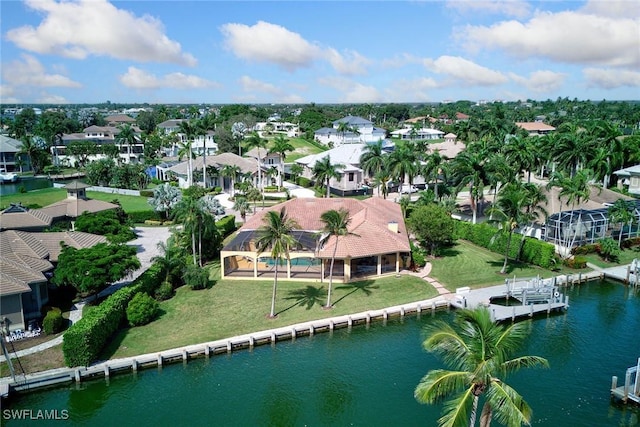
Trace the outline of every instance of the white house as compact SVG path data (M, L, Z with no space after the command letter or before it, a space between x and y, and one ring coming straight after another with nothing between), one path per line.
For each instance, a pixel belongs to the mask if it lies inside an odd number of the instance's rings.
M385 139L387 131L381 128L376 128L371 121L355 116L348 116L341 119L334 121L331 128L321 128L314 133L314 139L319 142L326 145L337 147L344 144L353 144L370 143Z
M180 150L180 144L186 142L186 139L184 134L180 132L180 124L186 119L169 119L157 125L157 128L162 135L169 136L173 135L176 137L172 142L171 146L163 149L164 156L169 157L177 157ZM200 135L195 137L192 143L192 152L197 155L202 155L205 149L207 155L214 155L217 151L218 146L214 139L215 135L213 131L209 130L205 135Z
M64 134L61 139L61 144L53 146L51 148L55 164L67 165L72 166L77 160L76 156L72 155L68 150L69 145L77 141L90 141L95 143L99 147L107 145L114 145L118 148L120 161L127 163L136 163L141 161L144 149L144 145L139 137L142 132L139 128L132 126L135 134L135 142L130 145L127 143L122 143L117 139L121 131L119 127L113 126L99 126L93 125L84 129L82 133ZM106 157L101 153L88 156L88 160L91 161Z
M445 134L441 131L436 129L428 128L421 128L417 129L413 127L405 127L391 132L391 137L403 140L436 140L443 139Z
M306 156L295 161L303 167L303 177L313 180L313 169L316 163L324 158L329 157L331 164L343 165L336 170L341 174L339 179L332 178L329 184L334 194L338 194L343 196L355 194L364 191L364 182L365 178L363 170L360 167L360 158L366 145L362 143L346 144L318 154Z
M618 178L618 188L623 189L621 188L627 187L629 194L640 195L640 164L633 166L615 171L614 173Z

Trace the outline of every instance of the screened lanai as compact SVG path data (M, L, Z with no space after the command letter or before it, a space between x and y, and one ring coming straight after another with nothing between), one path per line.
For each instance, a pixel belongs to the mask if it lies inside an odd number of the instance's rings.
M580 210L563 211L549 216L545 224L544 240L563 247L572 247L595 243L599 240L607 237L620 238L624 239L640 236L640 230L638 225L640 221L640 200L635 201L628 201L627 204L635 219L632 223L621 224L610 220L608 207L592 210L578 209Z

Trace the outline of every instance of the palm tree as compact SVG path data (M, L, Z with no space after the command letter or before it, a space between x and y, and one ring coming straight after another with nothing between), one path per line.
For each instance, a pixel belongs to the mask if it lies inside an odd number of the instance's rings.
M547 202L547 197L541 186L534 183L521 183L522 187L526 195L525 217L523 218L529 222L529 228L532 229L536 220L539 220L542 215L546 219L548 213L542 206L542 204ZM516 259L519 262L525 242L525 235L521 240Z
M290 144L288 138L287 140L283 134L278 134L274 139L273 144L269 152L279 154L280 158L280 167L278 170L278 175L279 187L283 187L284 165L284 160L286 153L294 150L295 148Z
M295 184L298 184L298 178L303 174L304 170L303 166L297 163L295 163L291 165L290 172L291 177L292 177Z
M438 188L438 181L443 165L448 159L446 156L441 155L439 151L435 150L430 154L426 155L425 159L426 163L422 169L422 173L427 183L433 178L434 182L434 190L435 200L439 199Z
M331 300L331 296L335 258L339 241L339 237L343 236L352 235L357 236L356 234L349 232L348 227L351 219L347 210L343 208L339 210L330 210L322 213L320 219L324 225L321 231L320 242L323 245L327 244L329 239L334 235L335 239L330 265L329 274L329 283L327 297L327 302L325 306L328 309L332 307Z
M472 151L468 148L459 154L451 161L452 173L452 177L457 187L456 191L461 191L461 189L468 186L471 199L472 221L475 225L477 218L478 205L483 196L484 187L488 182L488 176L484 166L484 157L480 153Z
M178 286L172 282L180 278L181 272L185 265L185 259L183 255L183 249L176 245L173 238L171 238L166 242L158 242L157 247L162 254L155 256L150 260L154 263L158 264L165 275L165 282L171 283L174 287Z
M136 143L136 137L134 128L130 124L126 123L119 126L118 127L119 132L116 139L120 145L127 144L127 163L131 162L132 145Z
M291 248L299 244L293 235L293 231L299 227L293 219L287 217L285 208L281 208L280 212L274 211L268 211L263 220L265 224L258 229L258 236L256 242L256 246L258 255L269 250L271 258L275 263L274 280L270 313L268 318L276 318L275 303L277 289L278 273L278 267L283 257L289 262Z
M176 187L172 186L168 183L165 183L155 188L153 193L153 197L148 200L149 204L154 207L154 210L161 213L167 219L170 215L171 209L175 207L179 203L182 198L182 192Z
M256 159L258 168L258 189L262 192L264 188L262 180L262 172L261 161L262 157L261 153L261 149L266 149L268 143L266 139L261 138L257 131L252 131L246 139L246 147L248 151L253 148L257 148L257 155Z
M407 144L403 143L396 144L396 146L394 151L389 155L389 161L388 165L392 175L403 183L408 181L409 189L409 197L411 197L411 190L414 178L418 171L418 158L415 150Z
M631 226L635 218L634 211L631 205L627 203L624 199L618 199L608 208L607 212L609 219L612 223L616 222L620 224L620 229L618 239L618 246L621 247L624 224L629 224L629 237L631 232Z
M330 180L333 178L338 180L341 176L337 169L345 166L341 164L333 164L332 165L329 154L321 159L316 161L313 167L313 176L317 186L323 183L326 187L326 197L329 198L330 196Z
M191 235L191 239L193 262L193 266L198 264L196 245L196 232L198 231L200 222L200 214L199 212L201 209L196 198L184 197L175 207L172 217L174 219L178 222L182 223L184 231Z
M24 136L20 139L21 143L20 149L17 154L20 155L25 155L29 158L29 163L35 175L41 171L42 165L40 160L42 151L37 142L34 138L28 136Z
M383 144L381 139L376 142L365 146L359 160L360 166L368 176L373 177L383 169L386 155L383 149Z
M241 171L240 167L235 165L227 164L222 167L220 171L221 176L230 178L231 182L231 197L234 197L235 193L235 182L237 178Z
M527 182L531 182L531 173L536 161L535 152L533 146L533 140L528 136L522 136L518 135L507 138L503 151L505 157L509 164L516 169L519 175L521 172L526 171L527 175Z
M246 215L249 210L250 210L250 206L248 201L246 197L238 197L235 201L233 208L233 209L239 213L241 217L243 222L246 222Z
M431 404L439 402L451 397L445 404L443 416L437 421L440 427L475 426L480 396L484 396L485 400L480 418L481 427L488 426L493 416L503 425L518 426L531 423L532 410L521 395L497 376L514 372L521 368L540 367L548 367L548 360L538 356L522 356L510 359L511 354L517 350L526 338L529 324L522 322L505 325L492 322L488 308L480 308L475 310L457 310L453 325L443 321L437 321L427 328L427 337L423 344L424 349L441 357L452 370L440 369L429 371L421 380L415 389L414 396L420 403Z
M575 228L571 241L565 242L565 249L569 250L573 245L577 236L579 227L573 224L573 217L575 205L579 205L580 203L589 200L591 183L592 179L592 172L588 169L580 169L574 176L568 177L561 173L554 174L548 185L561 187L558 197L560 201L564 197L566 201L571 207L571 211L567 237L573 228ZM582 220L579 216L578 223Z
M525 213L525 209L527 205L527 194L520 184L506 184L501 191L498 198L495 203L489 210L493 219L489 221L499 223L500 232L507 233L507 238L504 261L500 274L505 274L508 262L509 251L513 233L520 225L526 221ZM499 235L498 232L494 237Z

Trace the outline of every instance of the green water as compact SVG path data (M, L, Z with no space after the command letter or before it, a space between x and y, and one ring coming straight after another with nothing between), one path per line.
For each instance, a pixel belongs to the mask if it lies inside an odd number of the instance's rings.
M422 329L434 316L423 314L420 318L410 318L334 332L239 352L196 361L112 377L108 382L101 380L21 396L11 403L11 409L68 410L73 424L96 426L164 425L221 426L434 426L442 408L417 404L413 397L414 386L428 370L441 366L439 361L421 349ZM549 360L552 369L517 372L506 380L525 397L534 410L533 426L631 426L639 424L640 409L611 403L609 395L611 376L623 377L626 368L634 364L640 354L640 295L619 284L609 283L594 283L569 290L571 307L567 313L538 318L531 322L531 337L523 353L541 355ZM46 421L8 421L7 425L47 425ZM446 319L452 314L442 312L435 317Z

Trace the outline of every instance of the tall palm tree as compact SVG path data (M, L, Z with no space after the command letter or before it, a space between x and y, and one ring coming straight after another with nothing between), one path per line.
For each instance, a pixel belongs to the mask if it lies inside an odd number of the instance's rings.
M551 178L549 185L561 187L558 196L560 200L564 197L567 203L571 208L570 220L568 228L569 232L567 235L567 239L573 229L573 236L563 244L568 251L573 245L577 236L579 227L573 223L575 206L589 199L590 195L592 178L593 174L591 170L587 169L581 169L573 176L568 177L561 173L556 174ZM577 220L579 225L581 220L580 215Z
M528 336L528 326L526 322L522 322L505 325L492 322L488 308L479 308L475 310L457 310L453 325L443 321L437 321L427 328L427 337L423 343L425 349L441 357L450 370L442 369L431 370L423 377L415 389L414 396L420 403L431 404L439 402L451 397L445 404L443 416L437 421L440 427L475 426L480 396L484 396L485 400L480 418L481 427L488 426L493 416L503 425L518 426L531 423L532 410L521 395L499 377L516 371L521 368L548 367L548 360L538 356L524 356L510 358Z
M235 193L235 183L237 178L241 171L240 167L235 165L227 164L222 167L220 171L221 176L230 178L231 184L231 197L234 197Z
M288 139L282 134L278 134L273 140L273 144L269 152L279 154L280 158L280 166L278 170L278 175L279 187L283 187L284 175L284 159L286 156L287 152L293 151L295 148L290 144Z
M295 184L298 184L298 178L303 174L304 170L303 166L297 163L295 163L291 165L290 172L291 177L292 177Z
M195 121L188 121L184 120L179 123L179 132L183 135L178 155L179 159L186 156L188 160L187 181L187 186L193 186L193 144L196 137L200 131Z
M184 197L176 205L172 213L172 218L183 225L183 228L185 232L191 235L191 248L193 260L193 265L197 265L198 263L196 244L196 234L198 230L199 221L199 212L201 209L196 198Z
M261 164L262 158L261 150L266 149L268 142L266 139L261 138L257 131L253 131L247 136L245 140L247 151L253 148L257 148L257 158L256 158L258 169L258 189L262 192L264 188L262 176L262 168Z
M359 160L360 166L368 176L372 177L381 171L384 165L386 154L383 150L383 144L382 140L378 140L377 142L365 145Z
M508 263L509 252L513 233L522 223L526 222L525 210L527 205L527 194L521 185L513 183L505 185L500 192L499 196L494 204L489 210L492 218L490 221L499 224L500 232L507 234L504 262L499 274L505 274Z
M396 144L395 150L389 155L389 167L393 176L403 183L407 182L409 186L409 197L411 197L411 190L414 178L418 172L418 157L416 151L409 145L405 143Z
M120 145L127 144L127 163L131 162L132 146L136 143L136 139L135 130L130 124L126 123L119 126L118 127L119 132L116 138Z
M322 213L320 219L324 225L321 231L320 242L323 245L327 244L330 237L335 237L334 247L330 264L329 277L329 283L327 297L327 301L325 307L328 309L332 307L331 301L331 297L333 278L333 273L335 258L340 236L356 235L348 230L348 227L351 220L349 213L346 209L342 208L339 210L330 210Z
M287 216L284 206L279 212L275 211L268 211L263 220L265 224L258 229L258 236L256 241L256 245L258 254L270 251L270 255L275 265L274 280L270 313L268 318L276 318L275 301L276 297L279 265L283 257L289 262L291 249L297 245L298 243L292 232L299 227L295 221Z
M250 206L248 201L246 197L237 197L234 203L233 209L239 213L241 218L243 222L246 222L246 215L249 210L250 210Z
M436 150L431 153L426 155L425 159L426 163L422 168L422 173L426 181L429 182L432 178L434 181L434 190L435 200L439 199L438 186L438 181L443 165L448 159L447 157L442 155L439 150Z
M529 228L532 229L536 220L540 220L542 216L546 220L548 213L542 205L547 202L547 197L541 186L534 183L521 183L522 187L526 195L525 218L523 218L529 222ZM525 242L525 235L521 240L516 259L519 262Z
M472 221L475 225L477 218L478 204L483 197L484 187L489 181L485 165L484 157L481 153L466 149L455 157L451 162L452 173L452 177L457 187L456 191L460 192L463 188L468 187L471 201L472 217Z
M338 171L339 168L343 168L345 166L341 164L332 164L329 154L321 159L316 161L313 167L313 177L316 183L316 185L320 185L324 184L326 188L326 197L329 198L330 196L330 181L332 178L339 179L341 175Z
M527 182L531 182L531 173L536 161L532 137L518 135L507 138L503 151L505 158L517 171L518 175L522 172L527 172Z
M634 211L632 207L623 199L619 199L610 206L607 211L609 219L612 223L616 222L620 224L620 229L618 239L618 243L619 247L621 247L624 225L627 224L629 225L629 238L631 231L631 226L635 219Z
M386 199L389 191L388 184L392 179L391 173L389 169L387 161L385 161L382 169L374 175L372 183L374 186L378 188L378 194L382 193L383 198ZM388 156L384 158L388 161Z

